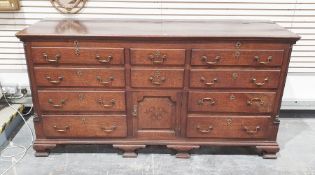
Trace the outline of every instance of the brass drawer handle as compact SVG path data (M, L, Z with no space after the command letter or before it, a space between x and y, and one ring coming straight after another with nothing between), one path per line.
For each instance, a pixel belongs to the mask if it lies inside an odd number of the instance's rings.
M49 76L44 77L52 84L56 84L54 85L59 84L60 84L64 77L62 76L57 77L58 80L51 80L53 79Z
M201 59L201 61L208 65L215 65L216 64L220 61L221 57L219 56L217 56L213 59L216 61L208 61L208 57L206 56L202 56Z
M113 57L112 55L107 56L107 57L102 59L100 55L98 54L96 54L95 58L101 63L110 63L112 61Z
M257 83L257 79L256 78L252 78L252 82L256 85L258 86L262 86L269 81L269 78L267 77L263 80L264 81L259 83L258 81Z
M109 133L114 132L112 131L116 130L117 126L115 125L110 126L112 127L101 127L101 128L104 132Z
M150 78L149 76L149 79L153 85L157 85L158 86L162 84L162 83L166 81L166 78L164 77L160 77L162 78L157 79L151 76Z
M96 76L96 78L99 82L101 84L105 86L110 86L114 79L114 77L112 76L109 77L108 80L101 80L103 79L99 76Z
M112 108L116 103L115 99L111 99L107 104L106 101L100 98L98 101L98 103L104 107L105 108Z
M62 108L66 101L66 99L64 99L60 100L60 103L58 104L54 104L53 100L52 99L48 99L48 103L52 105L52 107L57 108Z
M55 57L55 59L49 59L48 54L47 53L43 53L43 56L46 61L50 63L58 63L61 57L61 55L60 54L56 54Z
M202 76L201 75L200 81L204 83L205 85L209 87L214 85L214 84L218 82L218 78L214 78L212 81L208 82L206 82L206 78Z
M163 75L162 77L160 71L156 71L155 71L153 76L152 74L149 78L149 82L150 80L152 84L155 85L159 86L160 85L166 81L166 79Z
M257 103L261 105L265 104L264 103L264 101L260 98L253 98L247 101L247 105L251 105L256 102Z
M166 54L163 54L159 51L155 51L155 52L149 55L148 58L149 59L151 60L153 64L163 64L164 62L165 60L166 62L167 56Z
M257 134L258 130L259 132L261 128L259 127L261 126L256 126L255 130L251 130L249 127L245 126L243 126L244 131L248 134L251 135Z
M258 56L254 56L254 60L260 64L265 65L269 64L272 60L272 56L270 56L268 57L266 62L260 61L260 57Z
M210 125L207 127L209 128L203 129L199 126L201 125L197 125L196 128L200 133L208 133L212 131L213 129L214 128Z
M63 129L59 128L55 125L52 127L56 130L55 131L63 133L68 131L70 128L69 126L65 126Z
M204 98L203 98L197 101L199 102L196 104L201 105L203 105L205 102L209 102L210 105L214 105L215 104L215 100L213 98L208 97Z

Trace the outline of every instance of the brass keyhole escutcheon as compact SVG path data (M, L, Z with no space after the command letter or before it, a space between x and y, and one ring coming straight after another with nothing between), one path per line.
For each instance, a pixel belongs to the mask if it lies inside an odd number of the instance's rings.
M227 119L226 121L226 125L229 126L231 126L232 122L232 119Z
M83 94L79 94L79 101L83 101L85 99L85 95Z
M241 46L242 45L240 41L237 41L235 45L235 46L238 50Z
M86 119L84 118L81 119L83 125L84 124L86 123Z
M241 51L236 51L234 55L236 59L237 58L238 59L239 58L241 53L239 52Z
M231 94L233 95L230 95L230 100L232 100L230 101L235 100L236 96L235 98L235 95Z
M83 72L81 71L77 71L76 73L78 77L81 77L83 74Z
M232 75L232 79L235 80L237 79L239 75L237 74L239 73L233 73Z

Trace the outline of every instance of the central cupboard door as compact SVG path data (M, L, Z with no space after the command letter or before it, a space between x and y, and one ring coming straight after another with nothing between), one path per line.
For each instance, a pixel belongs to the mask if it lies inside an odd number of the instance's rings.
M133 120L134 136L138 138L149 139L174 139L179 132L180 116L181 94L180 92L155 92L152 91L148 92L132 92L132 112Z

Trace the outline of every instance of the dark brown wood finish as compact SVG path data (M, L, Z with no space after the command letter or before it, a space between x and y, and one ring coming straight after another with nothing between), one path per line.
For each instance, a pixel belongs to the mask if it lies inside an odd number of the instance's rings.
M183 88L184 73L184 69L164 69L166 68L161 69L157 69L151 68L152 69L144 68L132 68L131 71L131 87L138 88Z
M126 137L127 133L126 116L122 115L114 116L116 115L44 115L43 118L44 133L47 138L89 138L87 137L93 138L122 137Z
M130 56L131 60L131 64L136 65L152 65L156 66L159 65L184 65L185 61L185 49L157 49L131 48L130 50L131 54Z
M53 65L66 64L78 64L82 65L86 64L109 65L124 64L124 48L81 48L77 52L73 47L67 48L67 43L62 43L57 47L52 48L42 47L32 47L32 55L34 64L49 64ZM72 45L75 46L75 44Z
M265 89L263 88L271 89L275 89L279 86L280 71L279 69L267 70L257 70L247 69L249 70L244 69L214 69L210 71L207 69L192 69L190 73L190 88L203 88L207 89L220 88L250 88Z
M136 157L135 151L148 145L164 145L179 152L176 157L189 158L188 151L205 145L226 146L255 146L264 158L275 158L279 148L276 139L279 122L278 115L292 46L300 37L269 21L256 21L224 20L202 21L106 20L68 20L44 20L16 34L24 43L35 111L34 123L37 137L34 146L37 156L48 156L49 151L58 145L69 144L110 144L124 151L123 157ZM76 26L71 25L75 21Z
M254 113L269 113L273 112L273 105L275 104L275 100L276 92L234 92L236 91L230 92L217 92L219 91L207 92L193 91L189 92L188 105L188 111L195 112L231 112Z
M177 95L181 92L149 92L146 91L142 92L133 92L132 114L133 117L134 137L145 139L175 139L178 134L179 130L180 110L181 99L179 95Z
M239 49L193 49L192 54L191 65L205 65L209 66L218 65L233 65L256 66L281 66L283 57L283 50L248 50L240 49L241 45Z
M233 138L237 139L248 138L263 138L267 139L270 135L269 133L273 129L269 127L272 126L272 121L270 116L219 116L197 115L189 115L188 118L187 133L187 137L208 138Z
M38 99L40 104L39 106L42 111L63 111L61 112L69 111L67 112L76 111L83 111L81 112L90 111L100 111L98 112L105 111L125 111L125 92L121 91L81 91L75 90L77 91L43 90L38 90Z
M36 82L38 86L53 87L92 87L115 88L125 88L125 75L124 68L110 68L112 69L104 68L75 68L69 67L71 68L51 67L34 67Z

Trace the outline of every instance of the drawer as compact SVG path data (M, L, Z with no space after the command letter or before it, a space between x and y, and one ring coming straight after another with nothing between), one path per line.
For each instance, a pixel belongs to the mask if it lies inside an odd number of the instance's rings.
M156 69L136 68L132 68L131 71L131 86L133 87L137 87L158 88L181 88L183 87L184 75L184 69Z
M125 111L125 93L122 91L69 91L47 90L38 90L38 95L40 110L45 111L74 111L72 112L81 111L92 111L96 112L111 111Z
M127 132L126 115L43 115L43 127L44 133L46 137L68 138L79 137L85 138L89 137L92 138L100 137L104 138L109 137L107 138L118 137L127 137Z
M189 92L189 100L188 105L189 111L196 112L232 112L253 113L268 113L272 112L275 104L275 100L276 94L275 92Z
M210 66L219 65L224 65L231 66L235 65L254 66L281 66L283 58L284 52L283 50L249 50L217 49L192 49L191 65L206 65Z
M62 68L56 67L58 68L52 67L34 67L36 82L38 86L44 86L67 87L75 87L79 86L84 87L109 87L107 88L113 87L113 88L117 87L121 88L125 86L125 79L124 68Z
M32 51L32 59L35 64L52 64L56 65L61 64L76 64L80 65L91 64L100 65L98 64L104 65L111 64L115 65L120 64L124 64L124 48L80 48L78 53L72 46L68 48L64 47L52 47L54 48L46 47L33 47L31 53Z
M193 115L189 115L187 119L187 137L210 138L235 138L233 139L241 138L257 138L261 139L270 137L270 132L273 128L272 127L272 122L270 116L213 116Z
M221 69L214 69L210 70L204 69L192 69L190 72L190 88L204 88L208 89L215 88L277 88L279 84L280 76L280 70L247 70L235 69L231 70Z
M136 65L184 65L185 63L185 49L155 49L135 48L131 48L130 50L131 60L131 64Z

